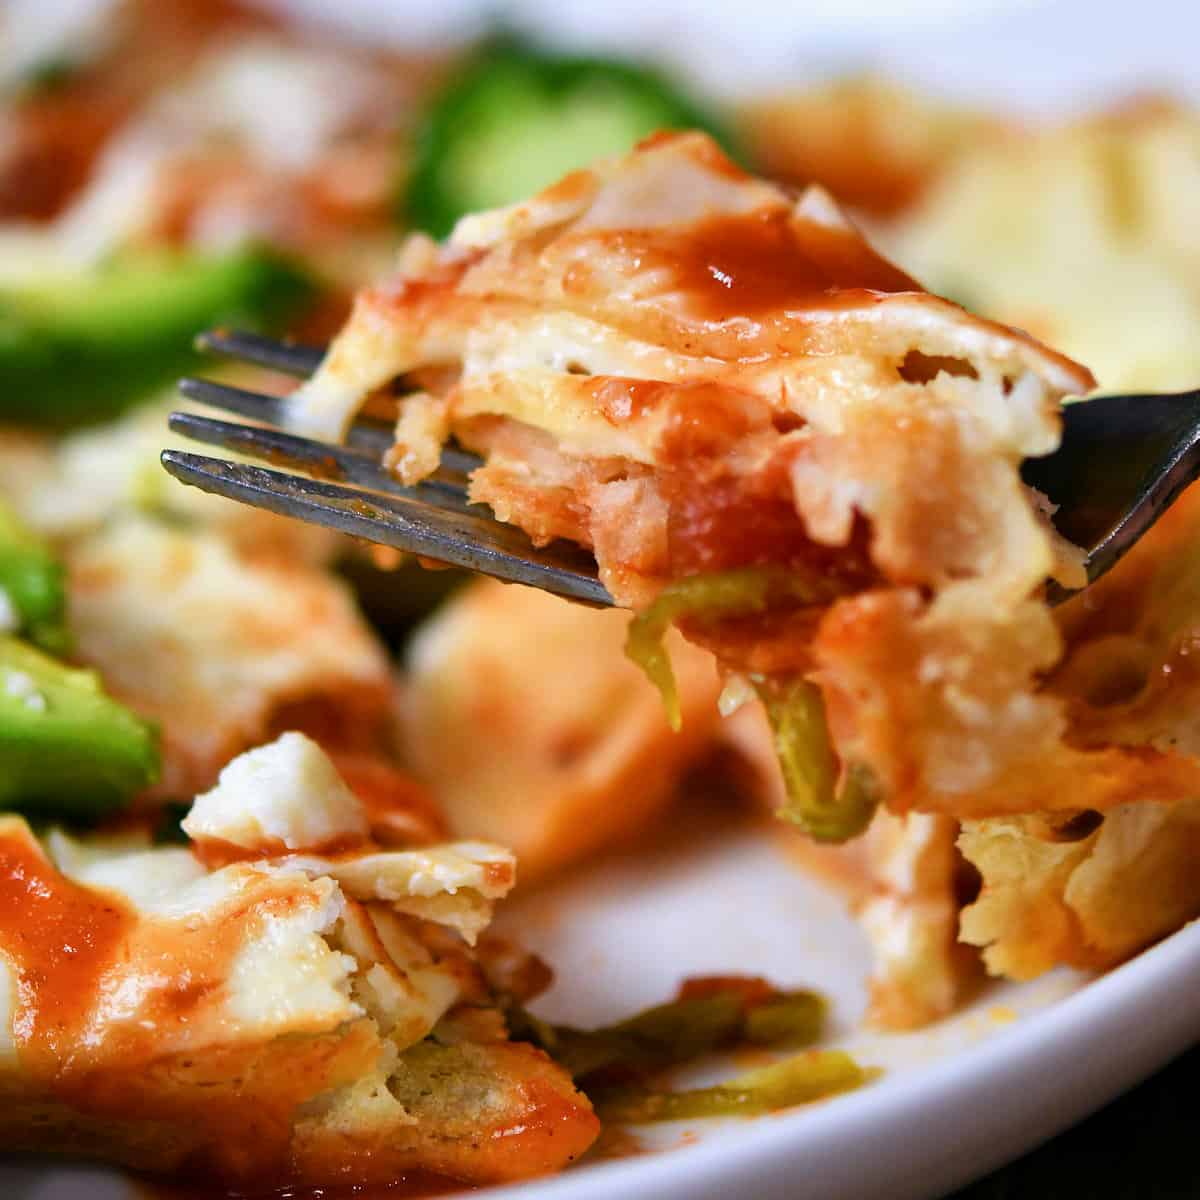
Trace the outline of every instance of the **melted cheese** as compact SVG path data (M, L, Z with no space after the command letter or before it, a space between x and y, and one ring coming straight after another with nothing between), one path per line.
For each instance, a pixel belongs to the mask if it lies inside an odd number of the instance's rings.
M101 671L110 690L136 710L161 722L165 749L162 791L169 795L192 795L212 785L220 768L236 754L267 736L281 711L310 709L319 729L323 721L331 741L350 730L361 745L388 722L394 687L386 655L357 611L347 589L333 577L302 562L248 561L213 532L173 528L131 515L67 547L73 625L81 658Z
M20 817L0 819L0 1127L10 1148L70 1148L106 1129L102 1156L161 1171L185 1162L232 1178L315 1184L395 1178L414 1168L451 1172L464 1179L508 1178L558 1166L594 1137L596 1122L565 1076L539 1053L506 1046L498 1013L474 1045L468 1019L456 1032L486 1100L474 1100L455 1088L454 1071L428 1076L415 1049L456 1005L473 1014L491 1002L482 975L456 930L475 936L513 881L512 856L494 846L466 843L412 851L382 851L368 842L327 859L294 855L234 861L210 870L189 848L149 846L136 834L82 840L54 830L41 845ZM197 801L198 852L248 831L287 846L305 845L333 830L364 840L367 815L316 746L295 734L231 763L213 795ZM561 1149L547 1148L533 1130L547 1087L559 1098ZM517 1139L498 1159L487 1147L498 1121Z
M471 945L490 920L494 901L508 892L515 880L515 859L512 853L492 844L464 842L418 850L369 853L329 859L304 855L278 860L280 864L315 876L326 875L337 880L348 894L362 900L379 900L389 903L395 910L455 928Z
M958 846L983 877L981 895L962 913L962 938L981 948L990 971L1023 980L1063 963L1086 969L1107 969L1200 915L1200 880L1194 867L1200 848L1200 803L1188 797L1172 803L1137 801L1111 809L1097 827L1082 837L1059 833L1039 814L965 822Z
M540 542L563 536L594 550L604 582L620 604L642 608L667 582L693 574L765 564L843 578L844 598L791 620L706 626L702 639L726 669L777 675L807 674L822 686L840 757L868 766L893 809L985 810L1019 802L1010 784L1032 748L1054 756L1063 727L1056 700L1038 693L1038 678L1060 652L1053 624L1035 594L1047 575L1075 573L1018 475L1019 461L1057 446L1060 400L1093 386L1089 372L1015 330L980 319L933 295L878 255L819 188L794 197L739 170L700 134L653 138L629 156L577 172L521 205L464 219L443 248L418 237L404 249L396 278L363 294L317 374L291 399L291 423L318 436L339 436L365 396L397 375L437 367L440 379L421 396L419 416L401 416L393 460L410 483L437 461L440 440L450 434L486 458L472 478L471 495Z

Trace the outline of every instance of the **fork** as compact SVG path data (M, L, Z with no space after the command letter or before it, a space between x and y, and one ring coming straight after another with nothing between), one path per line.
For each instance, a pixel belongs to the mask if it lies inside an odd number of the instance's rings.
M416 487L401 486L382 463L394 437L389 423L361 416L352 424L344 445L330 445L280 431L284 399L203 379L181 379L179 389L186 398L259 422L251 426L186 412L171 413L168 425L179 435L272 465L265 467L168 449L161 454L163 466L179 481L236 500L459 567L535 587L596 606L611 606L614 601L598 578L594 558L567 542L537 548L519 528L496 521L485 507L468 501L468 477L482 460L457 448L445 449L438 471ZM1053 454L1024 461L1021 477L1057 506L1051 519L1060 534L1086 551L1085 564L1089 584L1110 570L1163 513L1186 486L1200 476L1200 390L1180 394L1110 395L1064 405L1062 443ZM300 377L312 375L324 355L323 348L273 340L247 332L216 330L197 338L200 350ZM1046 598L1055 605L1077 593L1049 580Z

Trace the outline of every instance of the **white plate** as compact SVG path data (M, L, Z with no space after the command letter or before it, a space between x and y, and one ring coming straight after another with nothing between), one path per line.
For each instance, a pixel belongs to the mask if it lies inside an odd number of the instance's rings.
M797 872L775 839L759 831L706 834L672 850L615 858L542 895L526 898L503 918L560 968L560 979L538 1010L556 1019L606 1021L666 995L687 974L735 971L761 973L784 985L812 984L834 1002L829 1044L850 1048L863 1064L883 1067L883 1078L860 1091L765 1119L658 1126L647 1141L661 1152L578 1168L552 1180L496 1191L494 1199L585 1200L625 1196L673 1200L728 1200L729 1195L796 1200L910 1200L938 1196L1025 1151L1083 1117L1200 1039L1200 1012L1190 999L1200 985L1200 924L1193 925L1100 979L1060 970L1029 984L994 984L954 1018L918 1032L883 1036L853 1031L863 1006L867 953L860 934L836 898Z
M1200 926L1190 927L1100 980L1061 971L1032 984L992 987L967 1010L929 1030L885 1037L854 1032L865 1001L866 945L836 898L797 872L774 840L758 832L709 830L676 840L673 847L593 864L554 889L519 900L501 919L558 967L560 981L539 1007L543 1015L584 1025L610 1020L669 995L682 977L702 973L760 973L783 985L813 985L834 1002L830 1044L846 1046L885 1075L868 1088L812 1107L754 1121L662 1126L645 1135L646 1155L583 1165L556 1178L489 1193L496 1200L608 1200L615 1196L677 1200L787 1197L791 1200L912 1200L939 1195L1019 1154L1100 1106L1200 1038ZM513 0L503 8L519 22L569 40L667 54L711 84L743 91L849 66L874 65L971 100L1033 112L1078 108L1147 84L1200 95L1195 64L1200 11L1191 0L922 0L918 5L866 0L807 8L774 0L607 0L605 5ZM495 0L444 0L436 6L398 0L267 0L382 32L436 38L470 29L470 14L498 12ZM84 1168L0 1167L0 1196L19 1200L128 1200L131 1192L118 1175ZM687 825L691 816L683 805L674 820Z
M1200 924L1192 926L1100 979L1062 970L1026 985L994 984L954 1018L913 1034L881 1035L857 1031L869 961L865 941L839 899L799 871L779 839L771 831L697 816L682 805L653 847L600 860L560 884L518 899L498 921L557 966L558 982L535 1007L542 1016L586 1025L609 1021L670 995L685 976L708 973L761 974L782 985L816 987L832 1001L828 1044L851 1049L863 1064L883 1067L883 1077L860 1091L774 1116L749 1120L674 1123L633 1131L645 1152L613 1161L585 1162L558 1177L487 1193L496 1200L610 1200L615 1196L678 1200L727 1200L731 1193L760 1200L914 1200L935 1196L1008 1160L1084 1116L1200 1038ZM0 1197L27 1200L134 1200L118 1176L97 1169L0 1167Z

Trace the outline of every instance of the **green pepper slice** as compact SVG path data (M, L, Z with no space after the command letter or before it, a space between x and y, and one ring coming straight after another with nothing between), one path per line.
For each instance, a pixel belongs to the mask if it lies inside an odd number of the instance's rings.
M403 207L408 222L436 237L445 237L463 214L520 202L570 172L600 158L627 152L641 139L661 129L705 129L736 156L731 136L716 117L655 69L616 59L554 54L509 35L489 40L447 84L433 102L418 134Z

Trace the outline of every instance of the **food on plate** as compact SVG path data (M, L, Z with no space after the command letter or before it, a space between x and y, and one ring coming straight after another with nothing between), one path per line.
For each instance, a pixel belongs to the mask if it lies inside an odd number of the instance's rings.
M0 634L20 634L39 647L52 652L66 649L67 638L65 626L65 591L62 566L44 540L33 533L10 506L0 500Z
M813 1044L823 1033L827 1005L819 995L808 991L781 992L759 977L696 977L685 980L674 1000L652 1007L610 1026L591 1030L551 1025L517 1007L509 1020L514 1029L549 1051L577 1078L586 1079L614 1071L653 1070L677 1065L695 1057L698 1052L740 1045L801 1047Z
M808 1052L736 1075L718 1084L680 1091L646 1091L633 1088L618 1088L600 1095L601 1112L610 1120L641 1123L663 1120L682 1120L733 1115L755 1116L855 1089L874 1076L843 1051L828 1050Z
M794 185L822 184L843 203L876 217L890 217L909 209L947 168L956 163L961 155L1009 135L1010 127L994 115L970 110L959 104L939 101L899 82L873 75L841 76L821 85L750 96L738 111L738 126L755 164L768 176Z
M439 799L451 829L499 841L516 852L524 884L638 831L670 802L686 773L711 747L719 717L716 702L721 686L710 656L676 636L671 638L684 714L681 730L673 734L655 691L622 652L629 614L585 608L527 588L482 579L464 588L420 628L409 647L401 726L406 762Z
M305 34L237 4L185 2L158 5L137 1L100 5L101 20L81 23L85 36L27 67L37 75L47 61L63 64L50 83L16 89L0 117L0 313L6 333L0 348L0 420L61 427L109 419L195 365L190 343L198 331L225 321L277 329L302 317L320 323L320 304L339 312L339 278L358 279L387 247L415 99L436 67ZM47 14L15 13L12 45L39 44L36 28Z
M372 844L365 811L316 745L296 733L230 762L214 790L197 798L186 822L193 848L149 846L136 838L82 841L54 829L39 841L19 817L5 817L0 828L0 947L13 1009L0 1076L5 1144L12 1150L88 1152L141 1169L210 1173L231 1182L272 1185L386 1182L418 1169L479 1183L523 1177L559 1168L590 1145L599 1127L588 1102L543 1051L510 1041L473 945L514 878L512 855L486 843L452 843L395 850Z
M1057 704L1034 689L1060 648L1040 587L1048 575L1081 576L1017 474L1021 458L1055 448L1060 400L1092 386L1087 371L1020 334L930 295L875 253L819 189L798 199L739 170L710 139L698 134L656 136L631 154L573 174L525 203L464 219L444 246L410 237L396 277L363 293L314 378L292 395L290 424L313 435L338 438L371 391L403 375L418 389L401 399L392 462L401 480L415 482L433 471L448 436L485 456L470 493L541 542L563 536L594 550L602 578L618 603L639 610L629 647L671 699L670 662L657 649L657 634L672 622L715 653L725 672L750 678L770 714L794 820L822 840L843 840L865 828L877 800L900 814L915 808L971 815L1064 804L1062 773L1111 780L1117 759L1129 777L1187 776L1187 764L1108 749L1089 756L1061 745ZM1101 807L1129 793L1109 784Z
M843 845L818 844L804 835L789 839L790 850L808 870L845 894L873 951L867 1020L878 1028L901 1029L919 1027L953 1011L978 986L980 971L974 948L960 943L960 914L964 898L971 894L971 870L956 846L961 823L946 814L912 812L900 816L880 809L860 837ZM760 702L746 702L724 720L719 736L749 769L741 788L768 810L776 813L788 803L770 724Z
M756 977L717 976L686 979L675 1000L646 1010L609 1027L587 1031L550 1024L533 1017L518 1006L509 1016L511 1030L549 1052L583 1087L604 1119L641 1123L699 1117L759 1115L852 1090L876 1076L843 1051L810 1049L707 1087L666 1091L658 1080L659 1073L711 1051L730 1048L791 1049L810 1046L824 1034L826 1003L809 991L782 992Z
M573 168L584 167L600 157L622 152L640 139L663 129L705 129L732 146L731 136L719 119L657 70L615 59L554 54L512 36L499 36L484 44L443 86L429 102L416 137L403 208L412 225L437 237L448 235L458 219L469 213L513 203L548 185Z
M829 1045L820 997L733 975L685 980L673 1000L598 1030L545 1021L536 1000L551 970L488 926L505 894L640 838L656 816L666 837L715 791L789 817L765 829L848 897L874 953L868 1021L900 1030L949 1014L991 973L1023 980L1059 964L1104 970L1200 914L1194 673L1200 493L1188 492L1131 555L1080 599L1049 611L1043 580L1078 581L1080 560L1018 477L1020 461L1057 445L1057 406L1094 383L1137 390L1196 383L1196 115L1164 102L1040 131L865 77L745 101L727 116L646 67L493 37L459 60L346 44L231 3L125 1L44 45L23 17L0 76L0 806L0 961L9 997L0 1075L8 1147L96 1157L156 1172L213 1173L241 1191L441 1178L484 1184L556 1171L591 1146L600 1124L759 1114L867 1083L875 1073ZM622 611L590 610L526 588L433 575L323 530L181 487L160 470L170 382L200 327L231 318L322 340L344 321L352 291L373 277L319 373L292 401L296 425L335 438L360 406L398 418L390 466L407 483L429 474L449 437L482 455L472 495L543 542L561 536L591 548ZM700 1055L734 1052L727 1079L695 1087L676 1073ZM267 392L291 386L272 372L223 364L224 381ZM824 190L864 218L884 260Z
M0 808L87 819L121 808L156 781L161 765L155 728L106 693L96 672L77 668L56 657L72 650L72 637L66 626L64 568L51 548L21 521L14 509L0 503Z
M1086 968L1108 968L1200 914L1200 881L1194 868L1200 830L1200 811L1194 793L1181 787L1173 792L1146 793L1102 814L1091 807L1087 791L1077 792L1077 811L1061 814L1029 813L1013 817L965 822L959 846L983 878L980 898L962 914L962 937L981 948L991 970L1026 978L1062 962ZM1061 613L1067 653L1047 685L1065 704L1071 738L1083 746L1117 744L1160 749L1197 760L1200 744L1194 715L1197 678L1190 661L1200 617L1200 584L1195 549L1200 526L1200 492L1193 486L1114 570Z
M886 236L891 251L931 286L996 319L1016 324L1088 364L1108 391L1188 390L1200 379L1200 244L1191 215L1200 201L1200 116L1168 101L1143 100L1105 114L964 149L918 203Z
M164 432L169 411L187 406L174 397L152 394L121 418L71 431L0 427L0 489L23 523L44 542L61 550L134 514L167 525L182 536L192 532L214 534L247 561L270 561L324 568L334 561L346 544L333 533L177 485L162 469L159 459L164 445L181 446L186 443Z
M12 635L0 635L0 807L34 812L67 813L87 819L122 806L156 781L160 762L155 731L146 722L104 692L96 672L70 667Z
M263 11L222 0L127 0L123 3L100 2L83 11L19 0L0 11L0 30L7 52L0 66L0 90L4 98L5 137L0 145L0 218L7 222L53 219L89 180L104 146L160 91L171 86L217 43L264 31L271 23Z
M95 262L125 243L195 245L216 252L251 240L291 249L343 271L358 260L363 238L389 226L414 107L440 69L438 56L400 54L286 24L261 8L224 0L101 0L92 20L57 21L35 4L11 5L14 28L5 40L31 75L57 63L52 85L6 88L6 138L0 146L0 213L5 219L39 223L71 257Z
M380 644L356 610L348 590L329 572L297 562L248 560L221 538L130 515L71 545L65 556L71 573L73 627L78 658L100 671L114 695L160 724L166 752L161 794L187 797L210 786L221 766L235 755L284 728L301 728L332 749L366 752L386 745L395 697L388 660Z
M196 364L192 344L196 331L229 320L249 324L276 324L295 315L311 292L311 285L296 267L266 251L247 250L214 257L171 254L138 254L84 270L53 260L39 263L40 245L29 256L34 273L20 279L0 268L0 308L5 326L0 351L0 416L6 421L63 427L111 418ZM0 239L0 250L21 265L23 248ZM43 235L28 234L40 244Z

